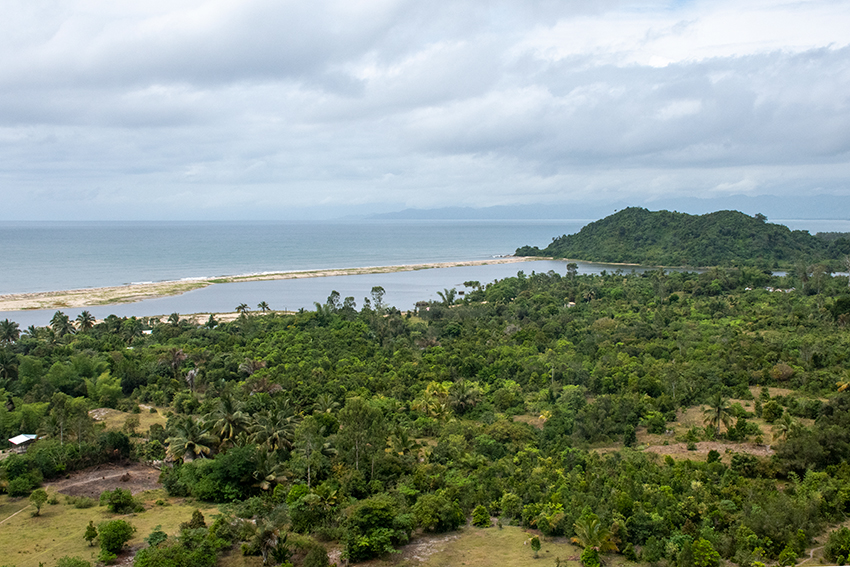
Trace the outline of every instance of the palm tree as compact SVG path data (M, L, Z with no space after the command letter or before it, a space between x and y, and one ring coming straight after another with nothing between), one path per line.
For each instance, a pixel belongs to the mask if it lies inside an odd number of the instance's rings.
M612 533L608 528L604 527L598 517L594 513L580 517L573 526L576 535L571 540L581 547L594 549L601 553L616 552L618 549Z
M240 433L249 429L251 422L249 416L242 411L242 404L238 403L229 395L223 395L219 400L218 407L205 418L212 423L211 430L221 441L222 445L233 443L235 439Z
M259 488L266 491L284 478L284 474L286 470L286 466L280 463L275 453L264 449L257 453L254 467L255 471L252 473L252 477L255 481L252 486Z
M270 308L267 302L263 301L256 306L264 313L270 310Z
M18 363L17 357L10 349L4 348L0 350L0 376L4 380L8 380L17 375ZM0 388L4 387L1 383Z
M160 362L170 368L175 379L179 380L180 376L180 369L183 362L187 359L187 355L182 350L175 347L172 347L164 353L160 358Z
M718 435L719 434L721 424L728 428L731 422L731 418L730 407L727 399L723 398L721 394L717 392L709 401L709 407L704 410L705 419L704 420L705 425L713 427Z
M237 371L242 372L249 376L253 375L257 371L266 367L266 362L259 360L254 360L246 357L243 362L239 366Z
M17 341L20 335L19 327L18 323L6 319L0 322L0 342L11 343Z
M174 426L173 433L166 441L168 446L167 455L174 460L181 459L185 462L190 462L198 457L204 458L212 452L212 446L216 443L216 439L201 422L197 421L190 416L186 416Z
M443 292L438 291L437 293L440 298L445 306L448 307L454 304L457 292L455 288L447 289L444 288Z
M340 405L333 397L330 393L322 393L317 396L313 409L314 413L333 413Z
M84 333L91 329L94 325L96 323L96 319L86 309L77 316L76 320L78 324L80 331Z
M476 385L472 384L465 380L461 379L453 384L450 389L448 397L449 404L457 413L461 415L473 408L480 400L480 391Z
M791 417L789 413L785 412L775 423L773 427L773 434L774 440L780 439L785 440L787 439L788 435L796 431L800 426L798 422Z
M242 314L246 314L249 308L247 304L243 303L240 303L235 309L236 312Z
M53 329L55 334L61 337L74 332L74 327L67 315L60 311L56 311L52 318L50 324Z
M254 424L251 428L251 442L260 445L264 445L274 451L284 448L291 449L293 445L294 434L298 421L290 410L278 408L260 412L256 417Z

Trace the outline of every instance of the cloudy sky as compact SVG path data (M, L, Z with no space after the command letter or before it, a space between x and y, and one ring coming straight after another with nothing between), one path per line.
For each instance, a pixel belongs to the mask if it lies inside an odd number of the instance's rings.
M295 217L416 208L633 200L637 204L684 196L850 194L850 3L845 0L717 0L620 2L612 0L327 0L146 0L142 3L107 0L8 0L0 20L0 219L231 219Z

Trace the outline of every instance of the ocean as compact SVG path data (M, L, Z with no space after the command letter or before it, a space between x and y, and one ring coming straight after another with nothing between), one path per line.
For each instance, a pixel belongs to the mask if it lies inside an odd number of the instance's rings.
M490 220L379 220L298 222L0 222L0 248L2 252L0 294L101 287L135 283L257 273L487 259L513 253L517 247L528 244L544 247L556 236L575 233L591 220ZM314 301L323 303L332 290L355 298L359 307L374 285L385 287L387 303L405 310L417 301L437 298L437 291L454 287L461 289L464 281L477 280L483 283L517 274L566 270L562 260L423 270L397 273L221 284L177 296L121 305L97 306L86 308L99 319L107 315L140 316L232 310L242 302L253 308L262 300L275 309L313 308ZM817 231L850 231L850 221L784 221L790 228ZM0 312L0 319L10 318L22 326L47 324L54 311ZM591 273L618 268L611 265L580 263L580 273ZM62 309L72 318L85 308Z

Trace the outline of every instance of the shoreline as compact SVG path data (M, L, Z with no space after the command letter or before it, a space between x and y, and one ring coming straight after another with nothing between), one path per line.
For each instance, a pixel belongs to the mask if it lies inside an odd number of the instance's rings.
M508 256L483 260L437 262L417 264L291 271L285 272L250 274L170 281L135 283L126 285L54 291L8 294L0 295L0 311L19 311L70 308L132 303L152 299L178 295L217 284L256 281L262 281L389 273L430 269L516 263L550 259L541 257L524 257Z

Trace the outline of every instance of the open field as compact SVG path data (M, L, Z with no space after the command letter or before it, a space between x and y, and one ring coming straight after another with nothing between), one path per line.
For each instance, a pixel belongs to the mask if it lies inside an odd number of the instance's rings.
M97 506L85 509L77 509L66 503L64 495L58 494L59 504L46 504L42 507L41 516L31 517L32 508L28 499L12 499L4 495L0 497L0 546L3 551L2 564L20 567L38 567L42 563L47 566L54 566L58 559L66 555L77 556L92 562L99 551L98 546L90 547L82 536L89 521L100 522L122 517L136 527L136 533L127 546L131 549L142 547L145 538L159 524L166 533L173 534L179 533L179 524L188 521L196 508L200 508L209 522L217 511L215 507L202 504L189 504L181 499L168 499L162 489L140 493L137 497L144 503L145 512L123 516L109 513L105 507ZM47 485L48 494L57 494L51 485ZM156 505L158 500L169 504Z
M485 260L446 262L402 265L316 270L240 275L178 281L170 281L135 284L120 286L44 292L0 295L0 311L11 311L41 309L52 309L137 302L143 300L178 295L194 290L221 283L291 279L402 272L426 269L513 263L546 259L538 257L505 257Z

